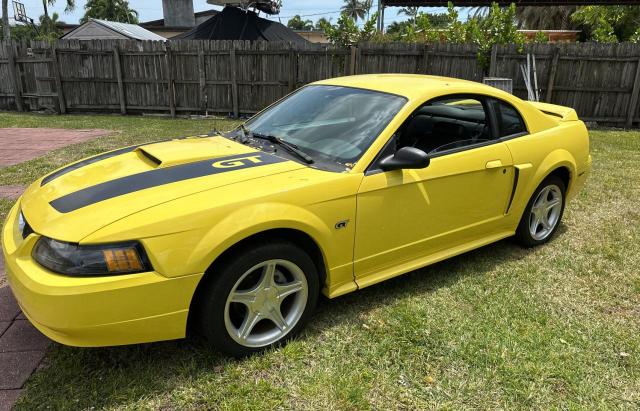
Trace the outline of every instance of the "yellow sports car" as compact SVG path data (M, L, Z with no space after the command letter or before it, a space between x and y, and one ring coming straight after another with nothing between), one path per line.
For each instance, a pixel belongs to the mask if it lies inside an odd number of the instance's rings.
M262 111L232 132L137 145L101 154L66 166L33 183L10 211L1 236L8 279L21 308L32 323L53 340L73 346L106 346L182 338L191 330L203 335L215 348L238 357L280 343L295 335L311 317L320 292L330 299L511 236L526 247L546 243L558 228L566 202L582 188L591 166L588 132L572 108L528 102L489 86L451 78L415 75L385 74L336 78L307 85Z

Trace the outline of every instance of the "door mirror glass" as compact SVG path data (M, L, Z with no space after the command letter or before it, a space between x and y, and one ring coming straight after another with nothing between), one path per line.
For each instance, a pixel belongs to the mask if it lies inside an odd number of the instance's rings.
M396 153L385 158L380 161L380 168L385 171L401 169L421 169L427 167L430 162L428 155L423 151L414 147L401 147Z

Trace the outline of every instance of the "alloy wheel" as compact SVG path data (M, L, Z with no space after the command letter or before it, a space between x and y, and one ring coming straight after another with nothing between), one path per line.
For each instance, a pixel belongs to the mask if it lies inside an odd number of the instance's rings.
M275 259L262 262L247 270L238 280L229 294L225 306L224 318L226 330L234 341L246 347L263 347L278 341L287 335L296 325L304 312L308 297L308 286L306 278L302 270L297 265L290 261L282 259Z
M529 231L533 239L540 241L546 239L554 230L560 219L563 201L561 189L557 185L551 184L542 189L536 198L531 208L531 212L529 218Z

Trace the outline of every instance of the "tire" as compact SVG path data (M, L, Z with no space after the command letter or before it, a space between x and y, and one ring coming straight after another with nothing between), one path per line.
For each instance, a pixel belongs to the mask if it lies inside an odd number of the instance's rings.
M209 342L212 347L228 355L242 357L274 346L278 346L296 335L304 326L315 309L319 292L319 285L317 269L312 259L303 249L287 241L275 240L268 243L260 242L248 243L244 249L234 253L210 274L208 280L199 291L196 309L196 327L200 334Z
M549 176L542 182L534 192L526 207L516 232L515 238L518 243L526 247L531 247L543 244L549 241L553 236L557 230L562 218L566 201L566 187L564 182L559 178L555 176Z

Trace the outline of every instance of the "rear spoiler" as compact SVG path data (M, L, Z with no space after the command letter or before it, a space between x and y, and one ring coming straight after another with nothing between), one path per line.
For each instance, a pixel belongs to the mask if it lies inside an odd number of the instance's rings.
M529 101L529 103L542 112L547 115L559 121L575 121L579 120L578 116L576 112L573 108L562 106L539 102L535 102Z

